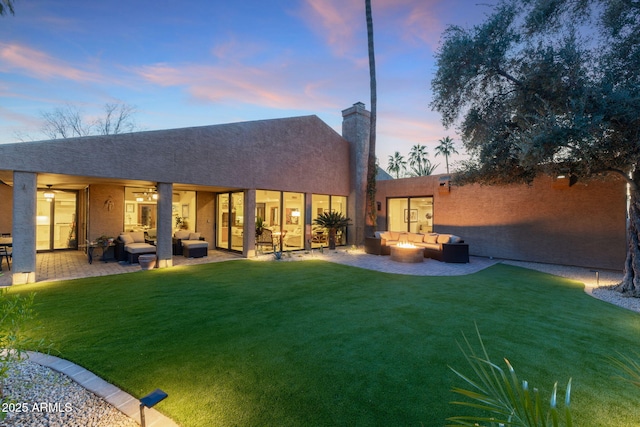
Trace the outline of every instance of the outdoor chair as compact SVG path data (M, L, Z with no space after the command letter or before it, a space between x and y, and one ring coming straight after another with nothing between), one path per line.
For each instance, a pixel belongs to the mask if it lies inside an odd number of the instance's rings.
M10 262L12 258L12 248L8 246L0 246L0 270L1 272L2 268L3 259L5 259L9 270L11 270L11 264Z
M256 249L260 250L260 247L265 246L269 247L267 248L273 251L274 245L272 231L272 230L267 229L263 229L262 234L256 236Z

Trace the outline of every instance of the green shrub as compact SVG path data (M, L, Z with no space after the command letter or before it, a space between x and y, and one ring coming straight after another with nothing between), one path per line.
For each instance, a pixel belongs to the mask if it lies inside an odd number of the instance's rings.
M10 365L22 359L24 350L28 348L33 348L40 349L44 348L44 340L37 341L30 337L27 332L33 331L33 327L28 331L25 325L35 318L35 313L33 308L35 295L32 293L25 296L17 295L9 296L6 290L4 289L0 291L0 404L6 401L3 391L4 386L4 382L7 376ZM0 411L0 419L3 419L6 413Z
M459 342L458 345L475 374L475 379L449 367L469 385L471 389L453 388L454 392L471 400L468 401L455 401L450 403L478 410L484 414L476 416L470 415L450 417L446 420L454 423L448 426L491 426L520 427L547 427L572 426L570 407L571 378L568 383L565 396L564 417L560 414L557 405L557 381L554 385L549 402L549 409L544 404L537 388L532 389L526 380L521 381L509 361L504 359L507 369L506 371L491 361L485 347L478 329L476 325L476 331L480 345L481 351L478 355L465 335L463 335L466 346L466 350Z

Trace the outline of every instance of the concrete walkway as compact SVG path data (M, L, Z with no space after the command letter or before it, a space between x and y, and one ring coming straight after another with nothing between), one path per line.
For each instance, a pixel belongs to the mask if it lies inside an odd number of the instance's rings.
M138 272L142 270L139 264L129 264L125 262L103 262L97 259L89 265L87 255L81 251L59 251L51 252L36 253L36 278L38 282L55 281L87 277L91 277ZM197 258L186 258L182 256L173 256L173 266L192 265L238 259L243 259L239 254L223 251L210 250L207 257ZM10 286L12 282L12 276L13 270L8 270L5 262L0 277L0 287Z

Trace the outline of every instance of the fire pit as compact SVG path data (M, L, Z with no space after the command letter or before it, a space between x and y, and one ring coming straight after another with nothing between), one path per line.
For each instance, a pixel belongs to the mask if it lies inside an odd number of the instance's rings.
M390 259L397 262L412 263L416 263L423 262L424 258L424 248L416 246L411 244L404 243L400 243L394 246L391 246L390 251Z

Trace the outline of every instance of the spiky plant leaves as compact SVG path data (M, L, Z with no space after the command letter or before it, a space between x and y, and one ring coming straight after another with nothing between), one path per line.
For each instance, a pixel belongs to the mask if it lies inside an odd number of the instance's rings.
M465 347L458 343L459 347L470 366L475 376L471 377L451 368L453 372L467 383L470 388L455 387L452 391L469 399L464 401L454 401L450 403L478 410L486 415L470 415L450 417L446 420L454 423L448 426L494 426L517 427L549 427L572 426L572 420L570 410L570 401L571 379L568 383L565 397L564 412L564 417L561 417L557 405L557 382L554 386L547 410L544 406L539 391L535 388L531 389L528 381L523 381L519 379L514 368L508 360L504 359L506 370L491 361L479 331L476 324L476 332L481 350L478 354L463 332Z

